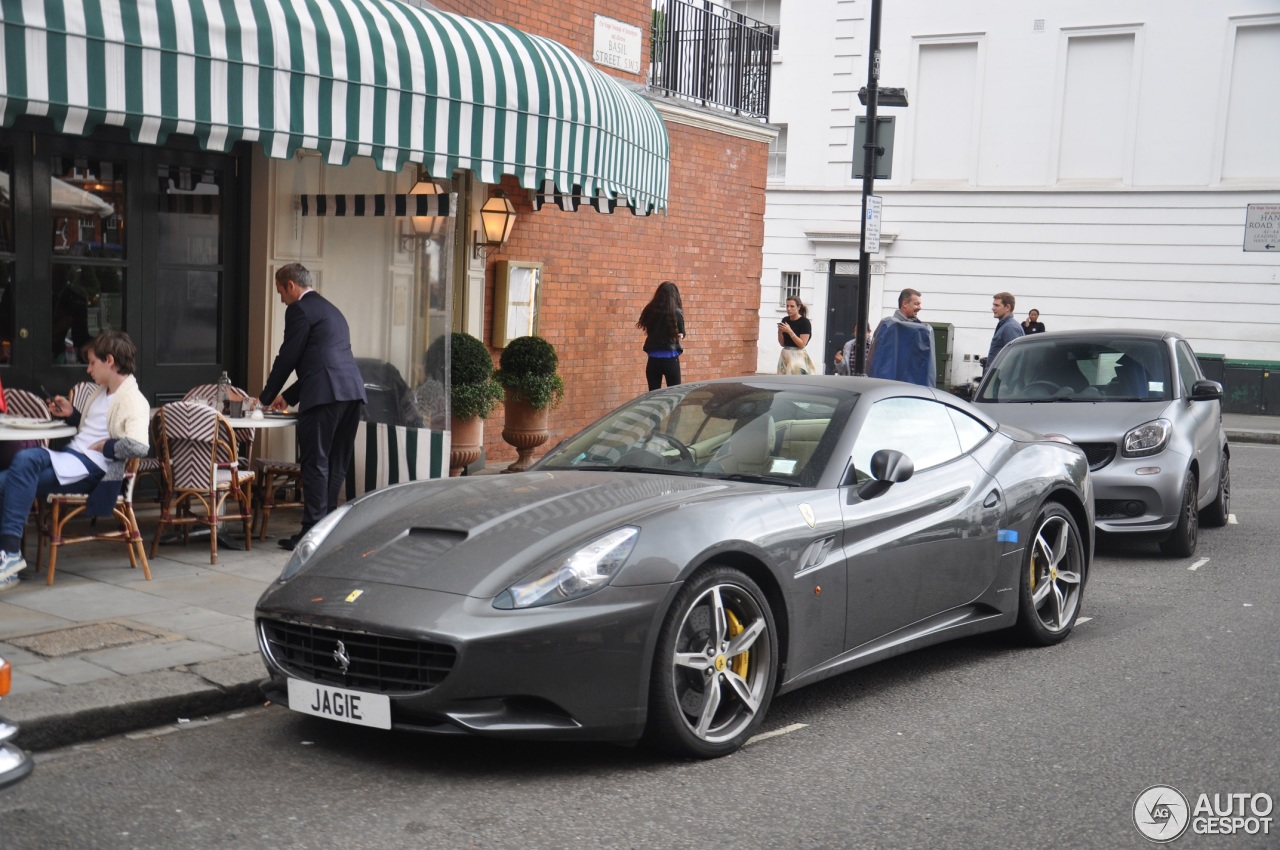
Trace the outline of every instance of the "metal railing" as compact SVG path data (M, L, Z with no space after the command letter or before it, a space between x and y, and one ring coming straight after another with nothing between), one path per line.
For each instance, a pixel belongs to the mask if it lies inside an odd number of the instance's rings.
M771 26L705 0L655 0L654 6L650 79L651 87L665 94L728 110L739 115L768 121L771 70L774 35Z

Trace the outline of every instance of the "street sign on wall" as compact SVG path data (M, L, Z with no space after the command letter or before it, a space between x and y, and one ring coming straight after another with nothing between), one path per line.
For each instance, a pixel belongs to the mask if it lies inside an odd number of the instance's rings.
M1280 204L1249 204L1247 208L1243 250L1247 252L1253 251L1262 252L1280 252Z

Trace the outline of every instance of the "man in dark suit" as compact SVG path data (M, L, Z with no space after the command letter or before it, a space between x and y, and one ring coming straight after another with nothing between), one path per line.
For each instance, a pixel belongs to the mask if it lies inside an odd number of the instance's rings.
M296 403L298 410L297 431L305 512L299 534L278 541L283 548L292 549L304 533L336 507L354 447L355 436L366 396L363 381L351 348L349 326L340 310L313 289L311 273L298 262L280 267L275 276L275 287L286 308L283 341L259 400L279 412ZM296 372L297 380L281 392L290 372Z

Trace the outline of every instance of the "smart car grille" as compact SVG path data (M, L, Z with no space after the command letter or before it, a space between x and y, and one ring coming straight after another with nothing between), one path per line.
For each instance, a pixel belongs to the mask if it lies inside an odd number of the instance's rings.
M1077 445L1085 452L1090 471L1096 471L1104 467L1113 460L1116 452L1116 446L1111 443L1078 443Z
M449 645L435 642L319 627L278 620L263 620L261 626L265 645L276 664L288 674L306 680L389 694L409 694L426 692L445 680L455 663L457 651ZM346 661L346 672L342 669L344 657Z

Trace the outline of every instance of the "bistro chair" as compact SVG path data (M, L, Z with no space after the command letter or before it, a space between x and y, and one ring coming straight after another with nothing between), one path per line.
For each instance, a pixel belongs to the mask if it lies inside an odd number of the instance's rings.
M53 585L59 548L66 545L97 541L111 541L125 543L133 569L141 565L146 580L151 581L149 564L133 508L133 497L140 458L129 458L125 465L125 476L113 512L119 528L111 531L93 532L76 536L66 536L65 530L68 523L87 509L88 494L78 493L49 494L46 498L47 508L41 521L36 561L38 571L45 547L50 547L47 574L47 585Z
M76 383L71 389L69 395L69 399L74 407L83 417L87 412L87 407L89 399L98 385L92 381Z
M216 405L219 387L216 383L198 385L187 391L182 400L189 402L200 402L210 405ZM238 446L241 452L242 466L247 467L251 458L257 430L250 428L236 428L235 432ZM253 398L248 393L237 387L232 386L230 390L246 400Z
M255 523L258 529L257 536L260 541L266 537L270 517L273 510L280 508L299 508L304 506L300 465L296 462L265 458L254 458L253 466L258 482L255 512Z
M9 415L42 420L52 420L45 401L36 394L26 390L14 388L5 388L4 395ZM47 447L48 440L32 441L41 446Z
M244 527L246 549L251 549L252 493L253 471L239 468L236 434L225 417L206 404L182 401L165 405L156 413L157 451L164 479L164 490L159 521L151 549L151 557L155 556L165 528L182 527L186 543L190 526L200 525L210 529L210 563L217 564L217 528L222 521L239 519ZM228 501L238 508L238 513L224 516L223 509Z

